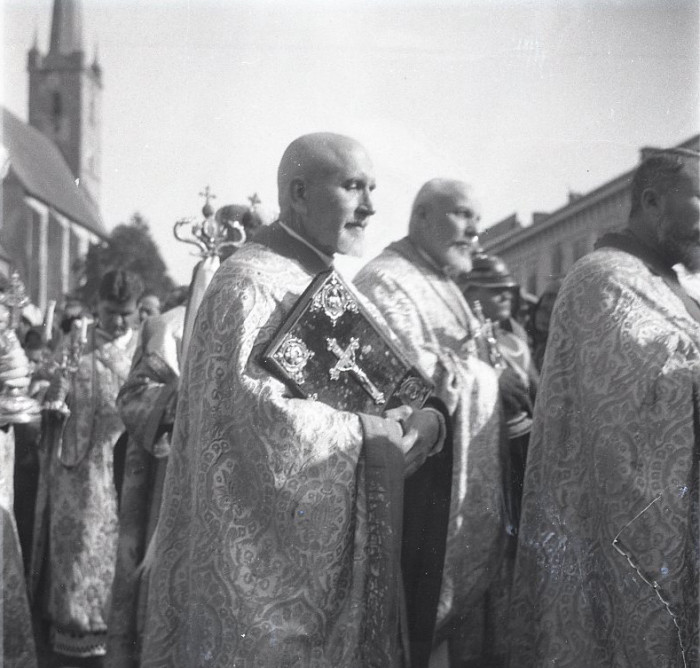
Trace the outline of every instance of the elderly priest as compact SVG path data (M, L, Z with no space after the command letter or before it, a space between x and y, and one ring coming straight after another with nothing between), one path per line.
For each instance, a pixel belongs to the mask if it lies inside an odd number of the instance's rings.
M403 479L443 444L445 423L438 410L401 407L380 415L360 414L294 395L287 386L260 364L261 356L317 273L329 269L334 253L360 253L372 209L371 192L375 185L371 161L363 147L350 138L321 132L296 139L285 151L278 171L280 218L223 264L208 289L199 310L185 366L160 519L146 623L143 666L193 666L399 666L406 661L401 625L400 549Z

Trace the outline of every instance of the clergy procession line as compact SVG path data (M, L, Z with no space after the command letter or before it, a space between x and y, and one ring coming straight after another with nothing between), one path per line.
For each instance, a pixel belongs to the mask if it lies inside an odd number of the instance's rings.
M303 667L364 668L633 668L698 667L700 296L693 279L700 271L700 153L684 149L650 151L633 175L628 225L607 235L563 277L555 276L538 300L522 291L503 262L479 245L480 208L472 186L453 178L432 178L415 195L406 236L382 250L365 248L365 232L374 215L375 172L368 151L351 137L314 132L290 143L278 166L279 219L267 225L252 208L235 212L236 242L203 225L198 234L203 253L188 290L165 296L145 293L139 275L118 268L102 276L97 304L53 304L32 328L19 276L0 277L0 508L2 512L2 665L9 668ZM372 256L350 283L334 272L335 255Z

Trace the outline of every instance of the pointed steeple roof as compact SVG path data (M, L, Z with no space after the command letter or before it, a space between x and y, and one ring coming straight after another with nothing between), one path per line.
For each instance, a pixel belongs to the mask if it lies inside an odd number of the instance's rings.
M83 50L82 41L82 9L80 0L54 0L49 53L66 55Z

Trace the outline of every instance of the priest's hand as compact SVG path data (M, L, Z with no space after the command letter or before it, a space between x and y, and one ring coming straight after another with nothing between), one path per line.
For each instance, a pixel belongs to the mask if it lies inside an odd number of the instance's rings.
M439 452L443 446L446 431L442 415L437 411L431 408L415 410L408 406L402 406L386 412L386 417L397 420L403 429L403 435L401 445L405 458L405 475L409 476L417 470L425 461L428 457Z

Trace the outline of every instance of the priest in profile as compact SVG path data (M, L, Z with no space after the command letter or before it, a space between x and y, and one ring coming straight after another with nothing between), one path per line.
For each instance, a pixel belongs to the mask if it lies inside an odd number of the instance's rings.
M198 312L185 365L157 535L141 665L178 667L281 666L387 667L407 665L408 658L402 630L400 564L403 480L444 444L445 422L438 410L401 407L380 416L350 413L310 399L295 398L284 383L260 365L260 357L316 274L331 267L334 253L360 254L373 205L374 173L368 153L355 140L336 134L318 133L299 137L285 151L278 170L280 218L223 263L206 292Z
M452 428L452 467L434 456L406 482L406 493L402 563L405 584L412 667L440 665L479 667L501 665L507 651L505 628L509 578L501 568L509 537L504 494L504 477L507 467L501 400L514 394L511 373L503 371L499 375L479 357L477 342L481 328L453 277L472 268L472 255L478 246L479 203L471 186L454 178L434 178L423 185L415 196L406 237L389 245L357 274L355 284L379 310L399 339L403 349L412 355L422 371L435 383L435 393L448 409ZM448 527L441 527L444 515L434 517L433 510L443 505L449 509ZM422 503L427 496L433 503Z

